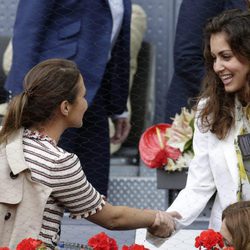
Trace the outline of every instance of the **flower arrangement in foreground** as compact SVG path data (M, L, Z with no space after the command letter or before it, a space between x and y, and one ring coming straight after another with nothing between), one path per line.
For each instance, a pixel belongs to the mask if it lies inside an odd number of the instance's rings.
M45 245L42 241L31 238L26 238L28 239L24 239L19 243L18 244L16 248L16 250L46 250L46 246ZM0 247L0 250L11 250L7 247Z
M96 250L118 250L118 246L116 240L110 237L106 234L103 232L100 233L95 235L91 237L88 241L88 245L91 249ZM46 246L45 245L42 241L30 238L28 238L23 240L17 245L16 250L46 250ZM146 248L142 245L134 244L130 246L123 245L121 250L150 250ZM7 247L0 247L0 250L11 250ZM82 249L82 250L86 249L85 247L80 249Z
M88 245L92 247L93 249L94 250L118 250L118 246L115 240L107 235L103 232L99 233L100 234L95 235L88 240ZM134 244L130 246L123 245L122 250L150 250L146 248L142 245Z
M199 250L203 249L210 250L234 250L234 248L232 247L224 247L223 236L218 232L213 231L215 230L209 229L208 230L202 231L199 236L198 235L195 239L195 247L198 248L199 248Z
M139 149L141 158L146 165L151 168L162 168L168 171L174 171L178 170L180 171L183 169L188 168L189 164L193 157L193 150L192 143L194 128L194 111L190 111L183 107L180 114L176 114L172 124L161 123L153 126L147 129L142 135L140 139L139 145Z
M111 250L118 250L118 246L115 240L107 235L103 232L100 233L91 237L88 241L88 245L92 247L95 250L100 250L104 249Z

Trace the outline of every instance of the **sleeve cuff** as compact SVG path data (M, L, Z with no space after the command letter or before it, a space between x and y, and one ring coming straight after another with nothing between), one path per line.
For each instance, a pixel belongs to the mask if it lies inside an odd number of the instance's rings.
M124 111L124 112L118 115L114 115L110 118L113 120L115 120L121 118L128 118L128 111Z

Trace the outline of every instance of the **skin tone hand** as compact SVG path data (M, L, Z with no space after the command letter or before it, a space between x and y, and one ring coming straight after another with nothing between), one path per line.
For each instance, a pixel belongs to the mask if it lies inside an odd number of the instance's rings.
M175 230L175 225L174 218L180 219L182 218L180 214L177 212L170 212L158 211L156 215L155 221L154 221L153 225L149 228L148 229L149 233L150 233L155 236L159 237L164 238L170 237L171 235Z
M131 127L131 125L128 119L129 118L118 118L114 120L113 121L115 128L115 132L114 136L110 139L112 144L118 144L124 142L128 135L130 131Z

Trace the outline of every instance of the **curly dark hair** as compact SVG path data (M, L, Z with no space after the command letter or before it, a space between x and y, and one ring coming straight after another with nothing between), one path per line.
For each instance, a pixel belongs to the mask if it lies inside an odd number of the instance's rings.
M204 30L204 53L206 73L203 82L203 89L201 94L198 99L197 105L195 107L196 111L198 108L198 103L201 99L205 99L206 102L199 113L199 117L201 120L202 129L206 131L210 130L213 133L220 139L222 139L226 137L230 129L234 125L235 117L234 111L235 101L235 93L227 93L225 90L221 80L215 72L213 68L214 60L211 54L210 39L213 34L221 33L222 32L226 34L226 39L234 54L237 58L241 60L243 59L249 61L249 69L250 67L250 11L234 10L228 10L209 20ZM250 100L250 87L248 83L241 92L242 100Z

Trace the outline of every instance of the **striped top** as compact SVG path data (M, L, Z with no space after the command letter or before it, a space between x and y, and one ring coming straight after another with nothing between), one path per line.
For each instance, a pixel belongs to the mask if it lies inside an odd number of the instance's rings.
M105 204L105 202L101 196L92 186L87 180L78 158L75 154L69 153L57 146L55 141L48 137L37 132L33 132L25 128L23 136L24 157L31 172L31 178L35 181L50 187L52 188L52 192L47 201L44 212L41 231L38 239L46 243L48 249L53 249L60 239L58 234L65 207L70 213L70 218L85 218L93 214L102 209Z

